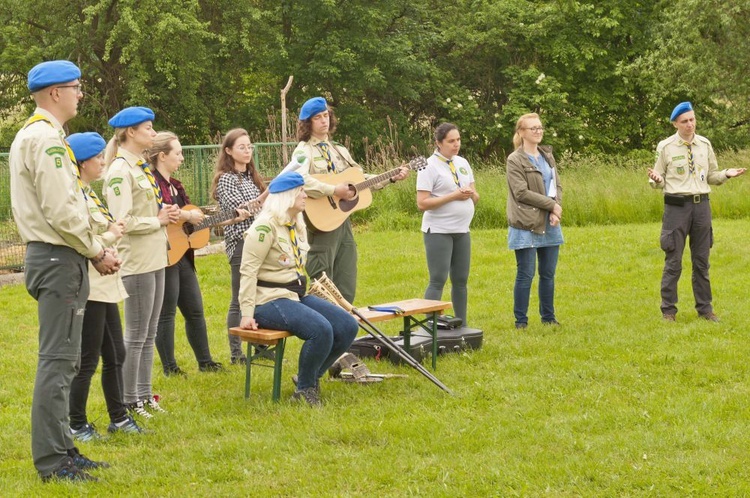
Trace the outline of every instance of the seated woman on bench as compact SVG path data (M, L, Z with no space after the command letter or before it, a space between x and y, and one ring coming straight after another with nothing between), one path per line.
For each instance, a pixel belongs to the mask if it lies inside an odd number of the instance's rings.
M268 185L269 194L259 215L244 235L245 239L240 270L241 275L239 300L242 316L240 328L254 330L264 328L287 331L305 341L300 352L298 369L297 388L292 399L303 400L312 406L321 405L319 380L340 355L347 351L357 334L358 324L350 314L341 308L316 296L306 295L307 280L304 271L304 263L309 247L302 213L305 207L304 179L298 172L280 174Z

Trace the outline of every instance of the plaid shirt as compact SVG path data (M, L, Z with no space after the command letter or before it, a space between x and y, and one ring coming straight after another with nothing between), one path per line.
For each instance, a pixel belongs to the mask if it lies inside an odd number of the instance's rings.
M218 202L222 210L231 210L235 209L242 204L255 199L260 196L260 190L253 182L251 176L246 173L223 173L219 179L216 191ZM231 259L238 243L242 240L243 234L251 225L255 217L251 217L246 220L235 224L228 225L224 227L224 234L227 257Z

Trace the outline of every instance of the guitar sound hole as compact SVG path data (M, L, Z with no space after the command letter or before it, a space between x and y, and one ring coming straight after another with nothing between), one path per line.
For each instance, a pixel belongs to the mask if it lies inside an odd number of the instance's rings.
M359 199L359 197L355 197L354 199L350 200L340 200L339 203L339 208L344 212L348 212L355 208L358 203Z

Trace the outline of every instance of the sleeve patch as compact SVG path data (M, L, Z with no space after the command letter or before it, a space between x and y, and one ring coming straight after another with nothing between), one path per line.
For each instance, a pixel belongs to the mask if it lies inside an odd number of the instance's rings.
M65 156L67 152L65 148L61 146L54 146L47 149L46 149L45 153L50 156L54 155L58 155Z
M271 231L270 227L266 225L257 225L254 229L258 232L266 233L270 233Z
M122 183L123 181L124 180L120 177L115 177L111 179L110 180L108 184L109 187L112 188L117 185Z

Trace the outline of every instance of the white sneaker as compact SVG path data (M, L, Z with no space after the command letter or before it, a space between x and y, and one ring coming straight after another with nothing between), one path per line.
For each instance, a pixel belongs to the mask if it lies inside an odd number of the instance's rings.
M143 417L145 419L149 419L154 416L146 410L143 401L138 401L129 406L129 411L136 415Z
M153 396L146 401L146 406L154 412L167 413L167 410L163 409L159 404L158 402L158 398Z

